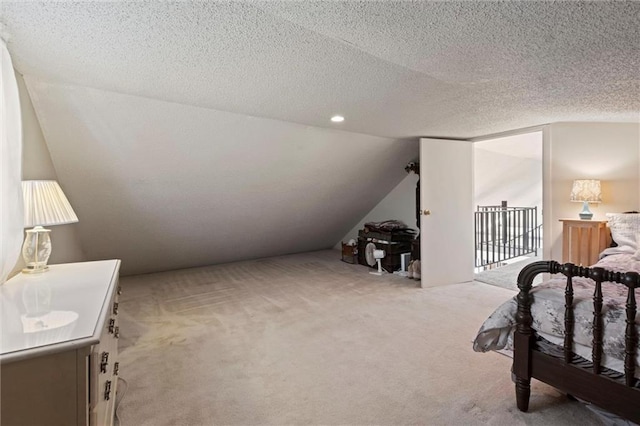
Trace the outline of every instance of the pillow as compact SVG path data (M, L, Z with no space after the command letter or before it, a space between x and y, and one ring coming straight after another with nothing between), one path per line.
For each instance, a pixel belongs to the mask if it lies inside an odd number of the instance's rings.
M634 251L640 249L640 213L607 213L606 215L611 232L612 238L620 247L627 247Z

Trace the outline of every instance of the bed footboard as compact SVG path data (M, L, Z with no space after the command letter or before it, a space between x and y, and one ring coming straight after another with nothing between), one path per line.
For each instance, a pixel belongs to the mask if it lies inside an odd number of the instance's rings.
M635 321L637 306L634 290L640 286L640 274L633 272L619 273L606 270L599 267L590 268L580 267L570 263L563 264L553 261L539 261L528 265L522 269L518 277L519 292L517 298L516 329L514 333L514 351L513 372L515 376L517 408L522 411L528 411L531 378L534 377L575 396L593 403L636 422L640 420L640 410L636 408L640 401L640 390L634 387L637 345L638 339ZM531 304L532 300L530 292L534 278L541 273L562 274L566 276L564 325L565 333L563 349L565 360L546 360L546 355L538 352L534 353L534 332L532 328ZM626 286L628 291L625 309L626 317L624 373L624 384L601 375L602 366L603 328L602 309L603 305L602 282L613 282ZM593 303L594 307L593 321L592 372L581 370L570 364L575 357L572 351L574 327L573 286L572 280L575 276L593 279L594 283ZM610 390L607 394L593 393L593 387L602 389L603 386ZM628 401L636 402L629 406Z

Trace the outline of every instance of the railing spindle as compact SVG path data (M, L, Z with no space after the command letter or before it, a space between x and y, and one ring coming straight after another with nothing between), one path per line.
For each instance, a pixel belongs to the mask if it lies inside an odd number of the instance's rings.
M535 236L537 232L537 209L535 206L531 211L531 229L530 240L531 248L535 253L537 256L537 243L535 239Z
M511 257L512 253L512 233L510 233L509 238L505 244L509 257ZM511 211L507 217L507 222L506 226L511 230L512 228L512 224L511 226L512 220L512 213Z
M526 253L530 252L529 251L529 212L527 211L523 211L524 222L523 227L523 251Z
M516 229L520 230L521 228L521 223L520 212L516 212ZM517 240L518 238L518 243L516 246L516 256L519 255L520 251L517 247L521 245L520 237L518 235Z
M501 215L500 221L501 235L501 240L500 244L501 248L501 259L503 260L508 258L508 255L505 242L508 241L509 235L509 231L510 231L506 225L508 216L508 212L505 208ZM507 202L502 202L505 203Z
M496 214L495 210L494 210L491 215L491 227L492 247L492 251L491 249L492 257L492 263L496 263L496 249L495 251L496 243Z

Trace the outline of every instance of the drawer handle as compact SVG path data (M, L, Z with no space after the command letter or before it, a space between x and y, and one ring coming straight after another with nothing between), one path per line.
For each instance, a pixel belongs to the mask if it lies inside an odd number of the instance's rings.
M110 319L109 321L109 325L108 329L109 333L113 334L114 333L115 325L115 319Z
M100 369L101 373L106 373L107 371L108 362L109 354L108 352L103 352L101 356L101 358Z
M118 310L119 304L118 302L114 302L113 309L113 311L112 309L114 315L117 315L118 314Z
M114 370L113 368L114 374L115 375L117 376L119 371L119 362L116 362L114 365Z
M105 384L105 388L104 399L106 400L110 400L111 388L111 382L109 379Z
M117 326L115 327L114 336L116 339L119 338L119 326Z

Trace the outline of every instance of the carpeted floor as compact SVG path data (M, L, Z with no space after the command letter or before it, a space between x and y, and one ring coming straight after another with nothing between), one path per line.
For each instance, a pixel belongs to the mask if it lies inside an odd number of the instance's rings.
M527 257L516 262L492 269L485 270L475 274L475 280L484 283L508 289L517 290L517 277L522 268L531 263L537 261L542 260L542 255ZM541 282L541 277L539 275L533 283Z
M515 292L478 282L421 289L412 280L392 275L373 276L366 267L342 263L338 252L331 250L200 268L122 278L120 359L121 375L128 383L128 390L118 409L121 426L156 425L306 425L363 424L396 425L412 424L435 425L577 425L598 424L597 418L582 405L539 382L533 382L530 413L520 413L515 406L514 387L510 378L510 359L496 353L473 353L470 342L486 316Z

